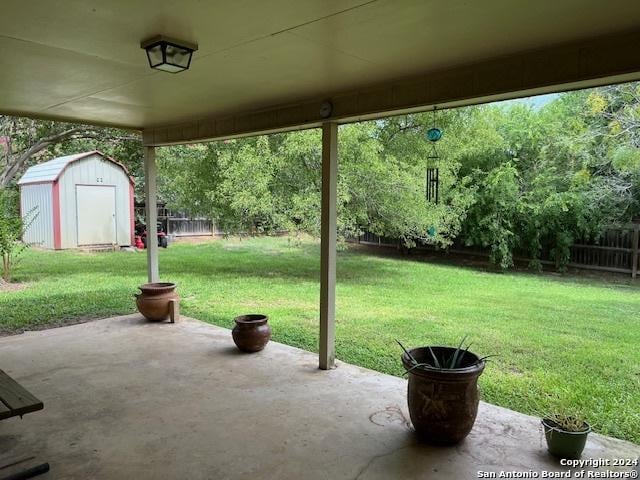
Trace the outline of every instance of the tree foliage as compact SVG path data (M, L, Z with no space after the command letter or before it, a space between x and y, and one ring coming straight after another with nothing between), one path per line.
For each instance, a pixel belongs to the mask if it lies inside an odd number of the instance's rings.
M13 269L20 256L29 245L22 242L22 237L25 231L28 229L38 213L35 209L21 216L18 206L17 193L14 189L0 189L0 256L2 259L2 281L6 282L10 282Z
M141 139L139 134L116 129L26 118L0 115L0 188L6 188L13 184L29 166L45 161L57 156L91 150L98 150L117 159L127 165L133 175L139 174L141 167Z
M172 147L161 151L159 164L163 197L176 207L215 218L222 229L229 231L253 231L268 232L281 229L319 234L320 220L321 156L320 133L317 129L297 132L192 146ZM365 230L375 233L402 238L407 245L414 245L417 241L448 245L460 229L464 212L471 200L471 190L464 188L464 183L457 180L456 165L445 165L443 179L451 184L438 205L426 203L424 189L424 164L418 153L412 153L413 144L386 145L392 132L385 131L375 122L344 126L340 128L339 143L340 158L338 188L338 228L342 236L358 234Z
M503 269L511 267L517 254L532 258L531 267L539 269L542 252L548 250L560 269L568 263L570 245L579 238L596 236L609 224L629 221L640 213L640 84L635 83L561 94L541 108L522 102L509 102L437 112L436 121L446 134L438 144L440 160L428 159L432 149L424 134L434 121L433 113L415 114L341 126L339 136L338 224L341 235L355 235L365 230L379 235L398 238L408 247L421 243L447 247L455 241L488 248L493 262ZM167 148L162 150L160 166L164 196L175 206L214 218L227 231L271 231L281 229L319 233L321 152L319 130L304 131L200 145ZM429 166L440 168L440 200L437 204L425 201L425 169Z

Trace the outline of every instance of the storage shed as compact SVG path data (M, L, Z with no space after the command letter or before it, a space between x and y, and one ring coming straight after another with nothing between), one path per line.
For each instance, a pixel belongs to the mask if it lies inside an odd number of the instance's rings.
M23 236L25 242L51 249L63 249L84 246L113 245L126 246L134 244L134 182L124 165L98 151L93 151L59 157L38 165L30 167L19 181L21 205L23 215L35 208L38 214Z

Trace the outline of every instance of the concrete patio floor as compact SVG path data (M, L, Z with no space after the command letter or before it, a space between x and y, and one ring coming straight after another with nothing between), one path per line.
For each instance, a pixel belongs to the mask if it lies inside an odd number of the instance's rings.
M0 465L32 455L51 464L51 472L38 478L63 479L366 479L478 479L478 471L499 472L503 470L533 471L568 470L547 455L537 419L482 402L476 425L468 438L459 446L438 449L417 443L406 418L406 380L345 364L329 372L317 370L317 355L273 342L261 353L250 355L237 353L228 330L186 318L177 324L149 324L136 314L43 331L32 332L0 339L0 366L44 402L45 410L0 422ZM594 434L590 436L584 458L638 458L640 446ZM10 473L9 469L0 471L0 478Z

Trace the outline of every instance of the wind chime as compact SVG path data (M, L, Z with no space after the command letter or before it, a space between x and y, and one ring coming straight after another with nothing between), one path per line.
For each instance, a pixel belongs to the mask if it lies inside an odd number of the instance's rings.
M438 204L439 198L439 170L437 166L440 158L435 144L442 138L442 130L436 127L436 107L433 108L433 125L426 133L426 137L431 143L431 152L427 158L426 179L425 191L426 195L426 201Z

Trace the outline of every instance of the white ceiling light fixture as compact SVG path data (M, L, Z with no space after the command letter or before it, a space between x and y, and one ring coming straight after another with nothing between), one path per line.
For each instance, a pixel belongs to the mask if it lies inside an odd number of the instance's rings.
M178 73L188 69L190 65L193 52L198 50L197 44L176 40L163 36L156 36L141 43L141 48L145 49L148 59L150 67L159 70L171 73Z

